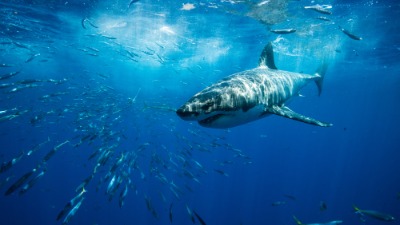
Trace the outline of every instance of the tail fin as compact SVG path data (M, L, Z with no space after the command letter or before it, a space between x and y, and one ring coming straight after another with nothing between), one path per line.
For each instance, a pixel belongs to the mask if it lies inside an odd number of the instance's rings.
M315 80L316 86L317 84L318 91L318 95L320 96L322 91L323 81L324 77L328 67L328 64L325 59L323 62L317 70L316 72L316 76L320 77L319 78Z
M293 218L297 224L298 225L304 225L297 217L293 215Z
M356 215L357 213L359 217L362 222L365 222L365 215L363 213L357 206L353 205L353 209L356 211L354 211Z

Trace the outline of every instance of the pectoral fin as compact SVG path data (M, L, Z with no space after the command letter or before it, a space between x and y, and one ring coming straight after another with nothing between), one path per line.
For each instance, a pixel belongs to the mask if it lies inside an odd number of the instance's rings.
M273 107L269 107L265 110L269 113L272 113L281 116L291 119L306 123L323 127L328 127L333 125L330 123L325 123L317 120L300 114L293 111L287 107L283 106L279 107L280 106L271 106Z

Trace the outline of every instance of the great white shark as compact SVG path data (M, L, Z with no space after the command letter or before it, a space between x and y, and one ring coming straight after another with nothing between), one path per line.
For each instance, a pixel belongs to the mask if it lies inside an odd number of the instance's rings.
M324 63L318 68L316 73L312 75L279 70L275 67L273 48L271 43L268 43L263 50L260 57L258 67L233 74L208 87L191 97L186 103L176 110L177 115L184 120L193 121L197 121L201 126L213 128L228 128L244 124L273 114L310 124L325 127L333 126L332 124L320 121L303 115L293 111L284 104L294 96L298 96L301 89L312 80L317 84L319 94L321 94L323 78L327 69L327 64Z

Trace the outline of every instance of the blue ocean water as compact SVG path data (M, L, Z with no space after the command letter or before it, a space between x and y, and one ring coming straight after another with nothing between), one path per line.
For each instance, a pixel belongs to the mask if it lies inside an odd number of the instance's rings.
M174 0L156 1L145 0L133 1L35 1L0 1L0 163L0 224L14 225L19 224L201 224L201 219L207 224L296 224L293 215L305 224L342 220L344 224L384 224L388 222L356 214L353 207L387 213L396 218L391 224L398 224L400 201L399 130L400 64L399 3L395 1L295 1L280 0L260 1L243 0L187 1ZM202 89L231 74L256 67L262 50L268 42L273 43L276 67L283 70L313 74L323 61L329 62L321 96L317 95L317 88L311 83L287 104L295 111L314 118L333 123L333 127L318 127L274 115L230 129L211 129L180 119L174 111ZM277 34L270 31L290 28L297 31L287 34ZM307 8L319 5L320 11ZM66 213L56 220L60 212Z

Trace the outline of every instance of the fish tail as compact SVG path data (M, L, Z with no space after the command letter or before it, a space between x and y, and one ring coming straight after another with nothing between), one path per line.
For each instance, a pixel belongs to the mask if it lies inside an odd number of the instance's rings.
M359 212L360 210L357 206L353 205L353 210L354 208L355 212Z
M298 225L304 225L297 217L293 215L293 218Z
M150 108L148 104L144 101L143 103L143 107L142 111L145 111L146 109Z
M315 81L316 84L318 89L318 95L320 96L322 91L323 81L324 77L328 67L328 64L326 59L324 59L322 63L317 70L315 74L318 78Z

